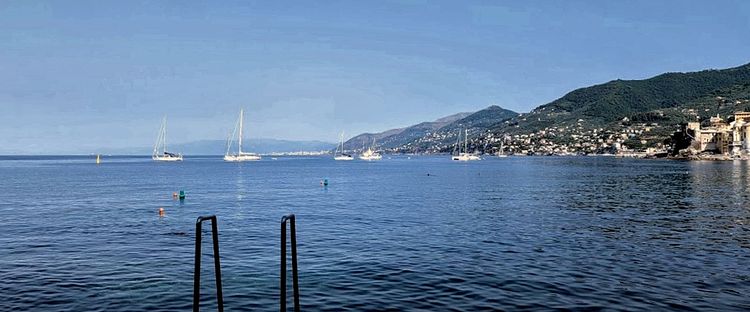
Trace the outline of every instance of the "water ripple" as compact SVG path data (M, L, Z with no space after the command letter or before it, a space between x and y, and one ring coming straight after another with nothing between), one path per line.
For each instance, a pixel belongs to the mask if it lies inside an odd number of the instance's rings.
M279 216L292 212L297 215L303 311L405 311L584 310L749 310L750 248L750 166L744 163L673 162L590 158L505 158L460 165L438 157L397 158L375 163L337 163L325 158L290 158L246 164L227 164L216 158L188 159L182 164L156 164L145 158L117 158L102 166L93 166L87 158L44 157L38 158L0 158L0 213L11 215L0 233L0 310L170 311L191 309L195 217L199 215L218 214L225 303L228 310L275 311L278 307ZM209 229L203 229L202 309L213 309L216 305ZM186 189L189 197L183 202L172 200L171 192ZM157 208L166 208L166 218L157 217ZM331 181L327 189L319 186L323 177Z

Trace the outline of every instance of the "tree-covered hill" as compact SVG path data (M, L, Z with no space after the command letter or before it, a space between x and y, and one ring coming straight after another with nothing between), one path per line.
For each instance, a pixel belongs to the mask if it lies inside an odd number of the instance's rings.
M513 133L535 131L554 125L571 125L581 120L594 128L642 113L662 109L679 107L706 97L715 96L720 91L750 82L750 63L739 67L720 70L709 70L685 73L667 73L643 80L615 80L603 84L577 89L550 103L538 107L531 112L517 118L507 125L501 125L492 130L502 130Z
M372 142L372 137L377 139L379 148L393 152L443 152L452 150L457 134L463 129L468 130L470 143L474 148L488 152L498 152L502 144L513 152L524 151L531 153L585 153L610 152L616 146L620 148L641 149L648 147L663 149L668 147L670 136L685 122L697 120L704 121L717 114L726 120L731 120L733 112L750 110L750 63L734 68L682 73L667 73L643 80L617 80L571 91L555 101L540 106L527 113L519 114L494 105L475 113L453 118L450 122L430 122L378 134L363 134L346 143L353 148L361 148L363 142Z

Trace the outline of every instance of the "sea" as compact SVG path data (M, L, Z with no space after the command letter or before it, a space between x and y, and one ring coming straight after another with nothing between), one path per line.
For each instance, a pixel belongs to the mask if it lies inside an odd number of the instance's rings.
M335 161L329 157L265 157L259 162L225 163L220 156L189 157L178 163L156 163L148 157L104 156L98 166L92 156L0 156L0 311L186 311L192 309L197 217L216 215L224 304L226 311L279 311L281 217L295 214L301 311L372 311L609 310L638 311L675 310L730 311L750 308L750 162L724 162L621 159L610 157L490 157L474 162L452 162L448 156L398 155L375 161ZM202 229L200 308L206 311L217 310L210 221ZM290 265L287 297L289 310L293 306ZM182 190L186 195L183 201L172 196Z

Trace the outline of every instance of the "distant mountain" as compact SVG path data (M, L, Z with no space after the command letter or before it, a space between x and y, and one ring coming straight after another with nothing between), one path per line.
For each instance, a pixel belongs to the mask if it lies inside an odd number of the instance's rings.
M444 152L453 150L458 133L465 128L469 133L469 149L487 152L497 152L502 143L505 150L533 154L606 152L617 146L640 149L650 147L661 149L669 145L671 134L684 122L698 120L707 121L708 117L718 115L730 121L735 111L750 111L750 64L727 69L680 73L667 73L643 80L615 80L605 83L573 90L556 100L538 107L527 113L521 114L495 106L470 114L461 114L450 116L445 119L374 134L363 134L353 138L346 143L347 149L360 149L364 143L368 146L375 137L379 149L389 152Z
M518 113L494 105L473 113L461 113L441 118L432 122L425 122L404 128L390 130L385 132L373 134L366 133L356 136L345 143L345 148L354 150L361 149L363 145L369 146L375 137L378 149L394 152L422 152L437 144L446 144L453 142L461 129L465 129L472 133L483 133L489 128L515 117Z
M366 133L355 136L344 143L345 150L358 150L365 146L370 146L374 140L379 148L393 148L405 144L429 134L446 125L473 114L469 112L463 112L440 118L434 121L428 122L423 122L415 125L402 128L393 129L378 133Z
M303 141L270 139L252 139L243 141L243 151L253 152L262 154L278 152L281 153L285 152L316 151L329 150L335 148L335 143L319 141ZM201 140L178 144L171 144L168 150L188 155L223 155L226 150L226 140ZM103 152L109 154L125 154L150 155L152 152L152 147L142 147L138 148L134 148L116 149Z
M467 131L470 137L480 136L485 134L488 130L501 124L519 115L519 114L513 111L502 108L496 105L492 105L484 109L468 115L447 124L421 137L391 148L396 152L419 152L443 150L454 145L460 132L463 136L463 131Z
M450 136L458 132L463 129L467 129L471 132L482 132L494 126L499 125L508 120L519 115L519 113L494 105L454 121L440 128L436 133L437 136L444 135Z

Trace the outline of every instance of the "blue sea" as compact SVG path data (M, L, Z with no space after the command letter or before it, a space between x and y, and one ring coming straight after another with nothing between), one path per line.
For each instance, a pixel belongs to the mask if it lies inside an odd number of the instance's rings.
M0 311L187 311L192 307L195 224L197 216L217 215L226 311L278 311L280 217L290 213L296 214L302 311L453 311L593 309L630 310L750 310L750 162L691 162L584 157L524 157L490 158L477 162L455 163L446 156L392 156L376 162L337 162L327 157L266 157L260 162L226 163L219 157L186 157L183 163L156 163L145 157L104 157L102 165L95 165L93 157L1 157L0 165ZM209 224L203 234L202 310L216 310ZM174 200L171 194L185 190L185 201ZM159 217L158 208L165 208L165 217Z

